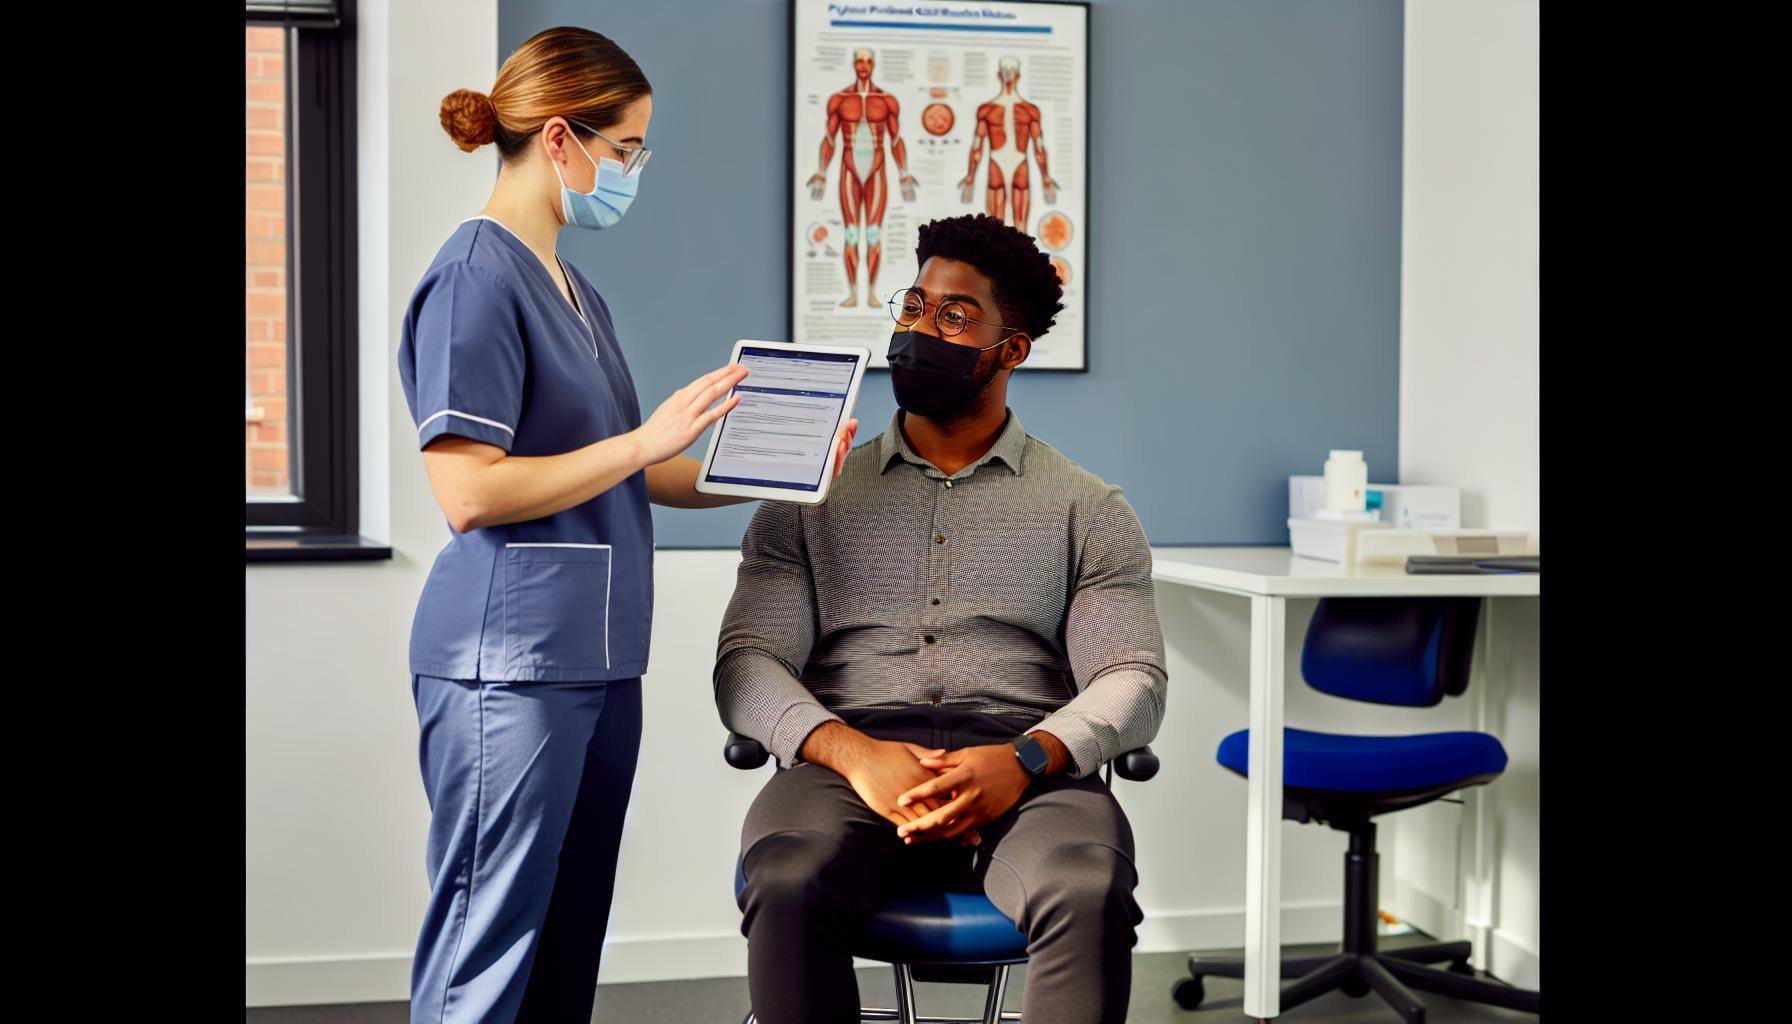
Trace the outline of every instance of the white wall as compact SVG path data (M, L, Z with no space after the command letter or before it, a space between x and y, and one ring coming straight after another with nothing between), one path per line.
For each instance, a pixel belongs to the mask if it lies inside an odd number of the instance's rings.
M1399 466L1403 482L1456 484L1462 487L1464 524L1500 528L1539 528L1539 277L1538 2L1529 0L1408 0L1406 7Z
M1399 451L1402 482L1455 484L1463 488L1463 525L1539 531L1539 72L1539 4L1533 0L1408 0L1405 11L1401 373ZM1427 931L1474 939L1479 964L1498 976L1530 988L1540 985L1539 911L1538 599L1489 601L1483 618L1478 670L1468 699L1440 707L1437 728L1481 728L1500 736L1510 759L1505 775L1490 787L1471 792L1463 808L1441 803L1400 814L1383 856L1394 861L1392 889L1384 884L1383 904Z

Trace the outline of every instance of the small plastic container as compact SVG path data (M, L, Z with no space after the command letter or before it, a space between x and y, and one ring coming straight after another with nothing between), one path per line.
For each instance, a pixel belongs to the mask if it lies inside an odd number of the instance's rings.
M1353 513L1365 510L1368 472L1361 450L1330 450L1323 472L1323 508L1331 511Z

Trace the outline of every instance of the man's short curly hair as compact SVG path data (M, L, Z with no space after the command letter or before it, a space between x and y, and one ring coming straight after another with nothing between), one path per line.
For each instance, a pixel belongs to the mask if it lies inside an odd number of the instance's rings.
M1049 259L1026 234L986 214L970 214L934 220L919 227L916 255L918 266L935 256L966 262L990 278L1004 324L1023 331L1036 340L1048 331L1055 321L1055 314L1063 309L1061 282Z

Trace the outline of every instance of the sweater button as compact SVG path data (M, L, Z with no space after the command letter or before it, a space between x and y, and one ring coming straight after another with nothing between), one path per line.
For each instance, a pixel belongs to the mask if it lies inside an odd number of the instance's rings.
M934 538L935 544L942 545L947 541L943 534L935 534Z
M925 643L930 645L935 643L936 638L933 634L928 634L923 637Z

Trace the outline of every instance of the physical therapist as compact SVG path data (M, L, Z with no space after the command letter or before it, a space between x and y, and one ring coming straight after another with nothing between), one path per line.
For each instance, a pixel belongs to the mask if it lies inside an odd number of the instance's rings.
M555 252L561 228L607 229L624 217L641 183L652 103L649 84L634 60L608 38L585 29L548 29L520 46L504 64L489 95L459 89L442 102L440 122L464 152L495 141L503 162L485 209L456 228L419 282L404 320L398 363L431 486L453 532L430 572L413 623L410 651L423 777L432 815L426 850L431 892L414 959L410 1009L412 1022L587 1021L591 1014L622 829L640 745L642 675L649 659L653 548L650 502L689 509L739 502L695 491L699 463L680 454L737 402L728 392L748 371L731 364L700 377L668 398L644 421L607 305L592 282ZM857 425L849 421L838 437L837 475Z

